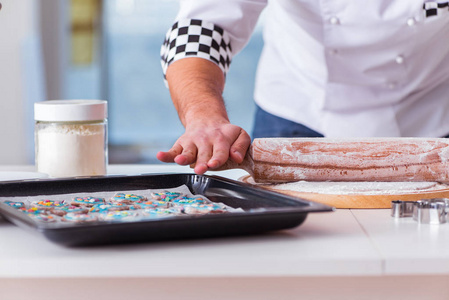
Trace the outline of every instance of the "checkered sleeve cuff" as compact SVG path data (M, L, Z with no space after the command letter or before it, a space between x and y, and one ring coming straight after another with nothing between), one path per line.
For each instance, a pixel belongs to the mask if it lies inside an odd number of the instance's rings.
M174 61L187 57L200 57L211 61L217 64L226 75L229 68L232 57L232 52L229 35L220 27L211 23L205 21L194 19L185 19L177 22L171 27L167 33L163 44L161 48L161 63L165 79L167 67Z
M442 2L436 1L438 2L425 2L423 5L423 10L424 8L426 18L432 17L442 13L444 9L446 12L449 8L449 2Z

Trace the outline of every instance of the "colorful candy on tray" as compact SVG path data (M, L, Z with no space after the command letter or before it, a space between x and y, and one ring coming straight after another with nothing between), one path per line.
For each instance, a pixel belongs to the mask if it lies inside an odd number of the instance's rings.
M123 222L156 219L176 216L201 215L234 212L244 210L231 208L222 203L215 203L203 196L186 194L181 192L166 191L150 192L148 197L132 193L116 193L108 199L95 196L78 196L63 200L40 199L29 201L29 203L18 201L5 201L4 203L21 211L36 221L49 223L58 222L82 223L99 222Z

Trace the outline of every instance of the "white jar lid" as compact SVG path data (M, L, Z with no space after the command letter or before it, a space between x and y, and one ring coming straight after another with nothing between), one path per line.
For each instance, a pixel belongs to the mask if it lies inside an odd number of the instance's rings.
M101 100L49 100L45 101L34 103L34 119L37 121L59 122L72 121L93 121L102 120L107 118L107 101Z

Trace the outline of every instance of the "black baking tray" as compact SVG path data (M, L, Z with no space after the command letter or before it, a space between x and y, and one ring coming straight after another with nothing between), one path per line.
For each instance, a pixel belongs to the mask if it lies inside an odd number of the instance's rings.
M111 176L80 178L56 179L41 179L29 181L11 182L0 183L0 197L29 196L115 191L122 191L144 189L165 189L186 185L193 194L203 195L213 202L220 202L235 208L241 207L245 212L218 214L211 214L199 216L185 216L131 222L109 223L87 223L83 224L53 223L36 222L25 214L5 204L0 202L0 213L7 219L18 226L36 230L52 241L65 246L84 246L169 240L255 234L271 231L294 228L302 224L308 213L333 211L332 207L266 190L245 183L216 176L189 174L145 174L132 176Z

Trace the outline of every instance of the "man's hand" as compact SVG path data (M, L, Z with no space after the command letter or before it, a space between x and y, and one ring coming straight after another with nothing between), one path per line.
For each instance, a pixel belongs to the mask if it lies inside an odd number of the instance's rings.
M201 58L192 57L182 59L174 62L168 67L166 76L172 99L181 121L185 128L185 133L180 137L169 151L157 153L157 158L164 162L174 162L181 165L195 165L194 170L197 174L203 174L208 170L217 168L224 164L229 158L237 163L241 163L251 142L249 135L240 127L230 124L222 96L224 85L224 75L220 68L212 62Z
M194 170L196 174L202 174L209 170L217 168L221 166L229 159L241 164L251 142L249 135L243 129L228 122L217 122L210 121L206 122L198 122L188 125L184 134L180 137L169 151L165 152L159 152L156 157L163 162L174 162L181 165L195 165Z

